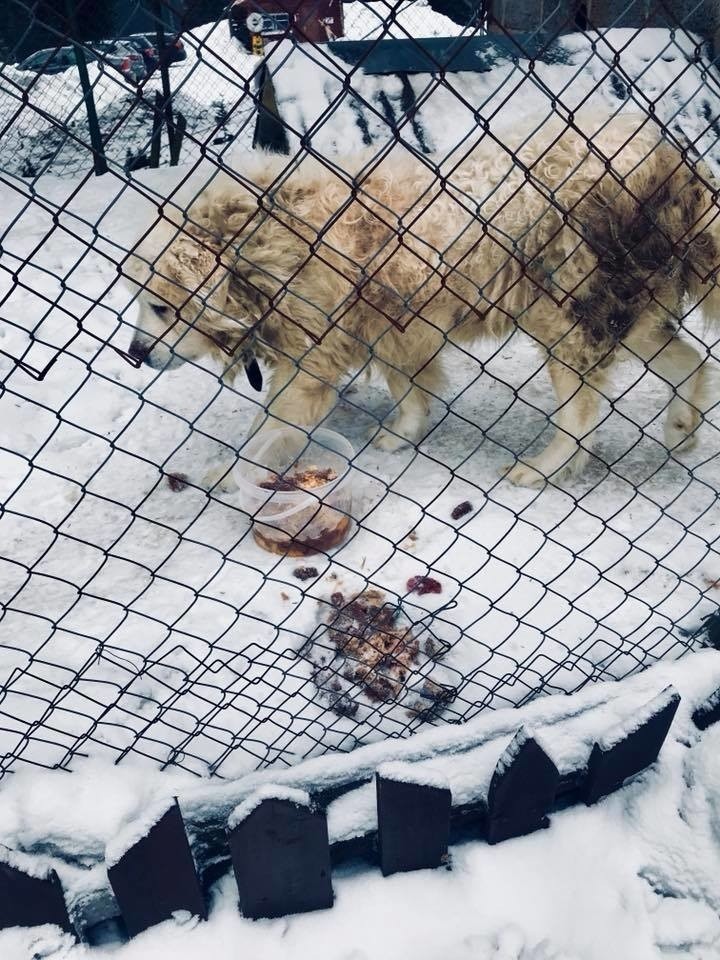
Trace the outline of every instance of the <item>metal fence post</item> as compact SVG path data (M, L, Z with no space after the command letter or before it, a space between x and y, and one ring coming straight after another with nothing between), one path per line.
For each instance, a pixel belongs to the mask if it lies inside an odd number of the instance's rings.
M65 6L70 36L78 71L87 116L90 139L93 155L93 166L96 176L108 172L108 167L98 120L92 87L89 80L86 61L81 46L77 41L77 25L75 14L74 0L65 0Z
M272 76L267 66L264 62L257 77L257 116L253 139L253 149L261 148L274 153L289 155L290 151L290 146L286 128L279 115L274 87L272 81Z
M179 114L177 124L173 115L172 96L169 73L169 56L166 51L167 47L166 43L165 26L163 18L163 7L162 0L155 0L154 5L157 23L156 32L161 80L164 116L167 130L170 159L170 166L178 165L180 152L186 124L183 116Z

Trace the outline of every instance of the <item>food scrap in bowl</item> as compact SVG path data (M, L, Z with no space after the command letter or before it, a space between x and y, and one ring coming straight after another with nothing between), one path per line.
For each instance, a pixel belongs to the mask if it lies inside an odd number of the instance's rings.
M277 528L265 522L253 525L253 535L259 546L270 552L295 558L326 552L337 546L346 538L350 525L349 517L318 499L293 516L291 520L280 520ZM317 490L336 480L338 475L334 469L310 466L285 475L269 473L264 481L259 483L259 488L280 492L306 491Z
M275 473L269 473L266 479L259 484L261 488L270 490L286 492L297 490L307 490L316 489L332 482L337 479L337 473L330 467L322 469L315 466L311 466L288 475L279 475Z

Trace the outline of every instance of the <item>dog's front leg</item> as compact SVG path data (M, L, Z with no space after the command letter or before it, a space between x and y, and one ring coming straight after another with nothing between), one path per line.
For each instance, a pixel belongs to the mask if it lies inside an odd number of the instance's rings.
M251 436L261 430L284 427L297 428L305 436L325 420L338 398L337 386L327 382L289 362L276 365L271 378L266 405L259 412L252 425Z
M317 377L300 369L290 361L275 365L269 384L266 403L257 414L248 433L248 438L254 437L257 433L272 429L284 428L290 431L287 443L295 443L301 449L314 427L320 425L334 406L338 396L337 387L323 381ZM233 474L233 464L224 464L208 472L203 480L206 489L219 493L231 493L238 489ZM242 459L242 445L238 453Z

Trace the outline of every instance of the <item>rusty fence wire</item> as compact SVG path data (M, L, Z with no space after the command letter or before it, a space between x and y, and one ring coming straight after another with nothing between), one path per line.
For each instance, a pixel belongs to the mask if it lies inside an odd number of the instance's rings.
M720 75L714 63L712 4L486 4L312 0L294 6L263 0L226 9L152 3L102 8L12 0L0 47L5 61L0 80L0 503L0 776L28 764L71 768L82 756L129 757L224 776L471 718L481 712L623 676L710 642L702 623L717 607L720 467L716 393Z

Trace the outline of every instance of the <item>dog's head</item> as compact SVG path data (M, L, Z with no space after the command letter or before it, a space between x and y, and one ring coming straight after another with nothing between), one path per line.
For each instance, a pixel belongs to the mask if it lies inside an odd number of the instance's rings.
M270 363L278 349L293 356L304 354L308 346L307 329L322 337L330 323L326 306L315 301L327 295L333 308L350 292L347 281L339 294L334 292L339 276L348 270L347 258L336 256L333 246L324 247L321 259L312 255L327 214L317 208L317 196L322 192L316 180L283 183L271 192L267 184L274 177L272 162L266 171L255 171L251 178L259 193L237 183L218 180L192 203L182 229L163 221L157 223L127 261L122 272L133 285L139 311L129 352L134 358L158 369L173 369L186 360L196 360L208 354L237 356L250 347Z
M249 315L249 305L242 304L230 291L233 272L222 246L209 234L172 231L168 228L155 231L154 242L162 234L163 245L160 253L153 257L149 250L154 244L145 242L127 262L125 274L134 289L138 311L129 352L132 357L156 369L173 369L188 360L196 360L207 355L232 354L242 346L256 318Z

